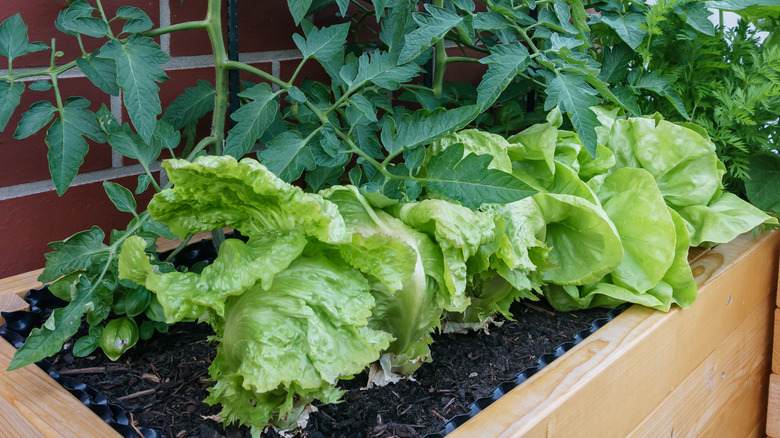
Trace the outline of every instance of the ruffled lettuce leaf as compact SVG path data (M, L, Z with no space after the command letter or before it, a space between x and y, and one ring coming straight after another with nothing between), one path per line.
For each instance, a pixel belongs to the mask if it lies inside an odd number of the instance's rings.
M259 235L270 230L279 231L300 231L323 242L347 242L350 237L336 207L316 194L305 193L300 189L283 181L255 160L244 159L239 162L228 156L204 156L191 163L184 160L169 160L164 163L169 178L174 184L174 188L165 190L155 196L147 208L154 219L168 225L172 232L182 237L190 233L229 226L248 236Z
M237 239L227 239L220 245L218 256L212 264L205 267L200 274L192 272L177 272L161 273L152 266L148 256L144 252L145 242L140 237L131 236L124 243L119 258L119 271L120 279L129 279L155 293L158 302L162 305L167 323L173 323L187 319L197 319L211 310L219 316L223 316L225 303L228 297L241 294L258 283L263 287L269 288L276 274L286 269L290 263L301 255L307 242L303 234L291 232L287 233L270 231L260 236L252 237L245 243Z
M349 252L341 251L342 256L351 264L359 267L377 280L371 283L371 290L376 302L370 321L370 327L392 334L395 339L387 349L382 362L395 372L410 376L423 363L430 360L431 331L439 327L443 307L456 306L443 283L444 263L441 249L425 234L417 231L382 210L374 210L363 196L353 186L341 187L337 186L322 192L323 196L337 206L351 232L366 236L383 235L400 242L412 250L412 257L406 260L412 268L409 276L404 266L401 276L393 274L390 278L397 279L404 278L399 288L385 276L363 266ZM340 248L347 248L351 245L344 245Z
M353 267L378 279L391 294L403 287L403 283L414 273L418 256L415 249L394 232L403 225L383 211L372 208L365 197L353 186L334 186L320 192L323 197L336 205L352 237L348 243L338 245L340 255Z
M259 284L239 296L229 298L225 308L225 318L215 323L215 330L221 342L217 348L217 355L210 368L210 374L216 383L206 401L211 404L219 403L223 406L220 416L229 423L236 421L249 426L258 434L269 422L283 429L293 426L304 406L316 399L328 403L337 401L343 392L334 387L338 379L351 377L379 358L381 350L387 347L391 338L387 333L371 329L367 325L374 302L367 279L339 259L312 253L298 258L284 271L276 275L270 287L266 288Z
M426 163L433 156L438 154L445 149L455 144L462 144L464 147L464 156L470 153L478 155L489 155L493 158L488 167L490 169L497 169L508 173L512 173L512 165L508 153L510 145L508 141L500 135L474 129L466 129L443 137L431 143L426 152Z
M701 128L690 124L676 124L663 120L657 115L652 118L633 118L620 121L615 114L607 114L615 117L611 122L611 128L608 133L601 131L600 137L608 148L614 152L616 160L616 169L627 167L643 168L652 174L667 204L676 210L687 223L691 237L691 245L726 242L762 223L776 223L774 219L733 195L724 192L721 180L726 168L716 155L714 145Z
M399 205L393 209L392 214L400 219L405 224L419 231L425 232L437 243L443 253L444 267L444 283L450 295L450 301L444 304L447 311L462 311L468 306L469 300L465 293L468 278L466 262L477 253L480 247L494 240L494 223L490 216L444 200L429 199L424 201Z
M555 171L554 158L558 134L558 128L555 124L548 122L540 124L533 125L518 133L509 137L509 156L512 162L515 175L524 180L529 177L545 187L552 179Z

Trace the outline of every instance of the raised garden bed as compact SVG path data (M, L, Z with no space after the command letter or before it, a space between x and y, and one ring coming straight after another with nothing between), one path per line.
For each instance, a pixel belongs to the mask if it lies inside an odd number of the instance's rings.
M717 430L720 436L752 436L763 432L771 346L770 337L780 239L780 233L775 232L754 238L746 235L728 244L720 245L691 264L700 290L699 301L690 309L662 313L634 306L490 406L484 401L472 407L480 413L470 420L460 418L448 425L448 433L455 424L463 423L450 437L496 436L602 436L607 433L617 436L641 435L650 436L671 435L692 436ZM18 430L24 436L58 436L63 430L78 436L114 436L115 432L36 367L0 375L0 426L5 430ZM37 286L34 273L0 281L0 295L18 294ZM0 345L0 366L7 367L14 348L2 341Z

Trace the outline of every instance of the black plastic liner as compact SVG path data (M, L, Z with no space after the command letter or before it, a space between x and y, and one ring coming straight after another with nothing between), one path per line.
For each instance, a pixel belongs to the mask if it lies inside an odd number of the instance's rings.
M518 373L513 380L501 383L492 391L491 395L478 399L469 405L469 412L450 418L438 432L428 434L423 438L442 438L479 413L501 397L519 385L617 316L629 306L623 305L608 312L605 317L594 320L588 328L576 333L571 341L558 345L553 352L542 355L535 366L529 367ZM49 358L35 363L125 438L138 438L138 432L142 433L144 438L159 438L163 436L159 430L141 427L134 428L130 423L123 407L117 404L111 403L95 389L71 377L61 376L51 368L53 361ZM0 335L17 349L21 347L33 328L41 327L54 309L68 304L50 293L47 286L41 289L31 290L26 294L25 299L30 305L30 311L0 312L5 322L0 328ZM210 240L203 240L189 246L171 260L174 265L191 267L200 262L211 263L218 256ZM166 257L167 252L160 257Z
M162 433L156 430L142 427L134 428L130 423L123 407L110 402L97 390L71 377L63 376L51 369L52 365L51 357L35 363L39 367L113 428L122 436L128 438L138 438L138 432L142 433L144 438L162 438ZM33 328L40 327L46 320L54 309L64 306L66 302L56 297L49 291L47 286L43 288L29 291L24 298L30 305L30 311L0 312L6 323L0 327L0 335L17 349L21 347Z
M162 438L162 433L154 429L142 427L135 428L130 422L124 408L120 405L108 402L107 398L97 390L72 377L59 375L52 367L53 359L47 358L35 364L50 376L125 438L138 438L139 431L146 438ZM65 306L67 302L56 297L45 287L30 291L23 297L30 306L30 311L0 312L5 322L0 328L0 337L2 337L17 349L21 347L34 328L41 327L56 308ZM192 244L171 259L173 265L191 268L198 262L212 263L218 254L210 240L201 240L200 242ZM164 259L170 252L159 255ZM66 343L64 348L68 348L72 343Z
M573 336L573 340L559 345L555 348L553 352L542 355L537 361L537 365L529 367L518 373L513 380L501 383L493 390L490 396L480 398L470 404L468 413L455 416L448 420L440 431L427 434L423 438L441 438L451 433L458 427L481 412L494 402L525 381L546 366L602 327L621 313L630 306L625 304L609 311L605 317L594 320L589 327L578 332Z

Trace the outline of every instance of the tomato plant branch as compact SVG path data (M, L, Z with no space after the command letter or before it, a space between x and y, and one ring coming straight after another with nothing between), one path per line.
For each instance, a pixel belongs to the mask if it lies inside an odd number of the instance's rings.
M108 34L111 39L115 39L115 37L110 27L110 21L108 20L101 2L101 0L96 0L96 4L103 21L106 23L107 30Z

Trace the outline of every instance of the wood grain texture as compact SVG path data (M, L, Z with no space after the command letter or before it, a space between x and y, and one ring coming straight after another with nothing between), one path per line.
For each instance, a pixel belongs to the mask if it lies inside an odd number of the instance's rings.
M766 428L766 433L769 437L776 438L780 438L780 376L773 374L770 377L768 396L768 408Z
M713 424L722 423L736 433L724 433L719 436L740 436L750 429L738 423L747 423L750 427L764 423L764 396L768 383L769 363L772 320L774 297L769 296L755 308L737 328L679 385L653 411L629 436L635 438L642 437L677 436L684 437L707 436L706 430L711 429Z
M6 436L33 437L37 436L50 437L107 438L120 435L39 368L34 365L10 372L4 371L8 368L15 349L0 337L0 376L0 424L9 424L10 428L5 431L15 431L20 434Z
M37 280L38 277L43 270L42 268L38 270L32 271L25 273L2 279L0 279L0 296L7 294L13 294L22 295L22 296L30 290L40 288L43 284Z
M729 244L719 245L691 264L700 290L699 300L688 310L674 309L666 314L635 306L629 309L533 377L457 429L450 436L454 438L487 437L626 437L661 404L732 334L761 303L768 304L773 296L776 283L780 233L766 233L754 239L745 234ZM735 436L744 436L752 432L756 425L752 425Z

